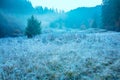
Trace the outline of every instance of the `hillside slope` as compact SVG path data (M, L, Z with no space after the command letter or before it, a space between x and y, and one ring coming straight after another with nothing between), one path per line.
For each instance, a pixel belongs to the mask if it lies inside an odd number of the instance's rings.
M71 28L75 29L75 28L79 29L86 28L92 28L90 27L95 28L100 28L102 26L101 23L101 10L102 6L100 5L93 7L80 7L72 10L65 13L59 18L55 21L51 23L51 27L58 28L66 27L67 28ZM95 26L93 25L96 24Z

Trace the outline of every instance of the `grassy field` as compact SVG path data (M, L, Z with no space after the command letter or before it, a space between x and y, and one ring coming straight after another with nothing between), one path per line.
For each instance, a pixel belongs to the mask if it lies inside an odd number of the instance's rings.
M101 31L91 30L86 30L82 31L64 31L54 32L43 34L39 36L37 36L31 39L27 39L26 37L8 38L1 38L0 41L0 80L120 80L120 33L114 32Z

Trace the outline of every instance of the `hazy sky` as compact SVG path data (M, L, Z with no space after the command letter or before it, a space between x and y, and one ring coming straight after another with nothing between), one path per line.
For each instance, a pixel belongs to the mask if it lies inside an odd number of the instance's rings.
M72 9L74 9L78 7L90 7L98 5L102 3L102 0L29 0L33 3L31 4L35 7L36 6L42 5L40 6L51 8L56 8L61 10L68 11Z

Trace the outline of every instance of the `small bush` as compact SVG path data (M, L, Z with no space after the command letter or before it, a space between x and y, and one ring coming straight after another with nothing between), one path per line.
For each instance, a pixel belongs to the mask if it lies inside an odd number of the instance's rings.
M31 16L30 20L29 18L28 21L27 26L25 32L25 36L26 34L28 38L32 38L32 37L41 33L41 29L40 25L41 27L41 22L39 22L36 18L35 20L34 16Z

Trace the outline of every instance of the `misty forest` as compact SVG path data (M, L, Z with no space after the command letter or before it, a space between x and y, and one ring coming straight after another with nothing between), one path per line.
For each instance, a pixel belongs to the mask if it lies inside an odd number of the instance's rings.
M31 1L27 0L0 0L0 80L120 80L120 0L102 0L101 5L97 5L93 7L79 7L72 9L68 11L60 10L56 8L52 8L40 6L33 7Z

